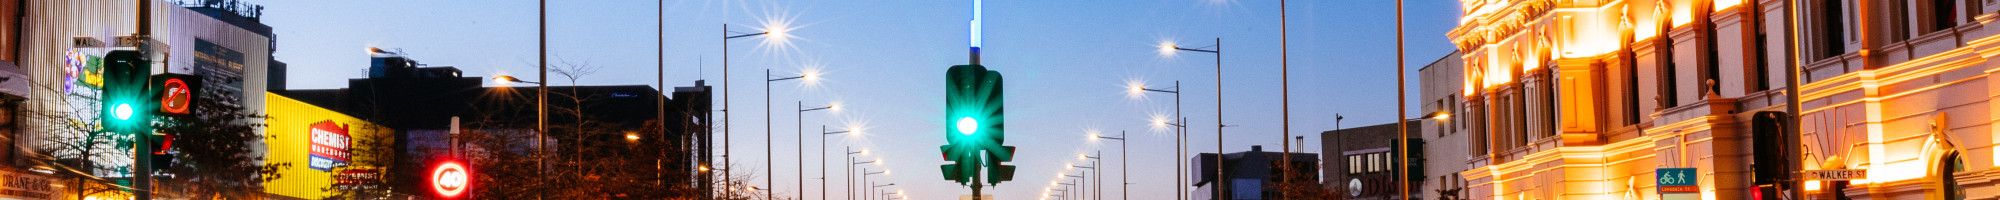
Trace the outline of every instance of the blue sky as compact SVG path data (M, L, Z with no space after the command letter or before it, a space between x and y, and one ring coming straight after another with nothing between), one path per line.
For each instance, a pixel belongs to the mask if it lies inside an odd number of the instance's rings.
M1173 156L1171 133L1148 127L1152 115L1172 115L1172 96L1152 94L1137 99L1124 94L1126 82L1138 80L1163 89L1179 79L1194 151L1214 151L1216 101L1214 56L1198 52L1163 57L1154 49L1165 40L1193 47L1208 46L1219 36L1223 43L1223 102L1227 152L1243 151L1256 144L1275 151L1281 141L1279 5L1277 1L1225 0L1161 0L1153 1L985 1L984 65L1007 76L1008 143L1021 148L1013 165L1021 166L1015 181L997 186L1002 199L1035 199L1058 172L1081 152L1104 150L1109 182L1117 180L1117 144L1085 141L1086 131L1131 132L1132 199L1170 199L1172 164L1186 162ZM914 199L954 198L967 190L937 176L937 145L943 144L943 70L952 65L965 63L970 1L821 1L687 0L665 2L665 56L668 87L689 85L698 78L722 85L721 27L728 22L733 30L755 31L774 21L791 25L787 42L773 46L766 37L730 41L734 133L739 170L763 172L764 125L762 69L786 76L814 67L825 77L817 83L777 82L772 89L777 166L777 190L781 196L797 196L795 146L793 104L800 100L809 105L838 101L847 107L843 111L806 113L809 133L819 124L862 127L865 135L836 138L830 146L832 197L841 198L840 147L847 145L870 149L888 164L869 168L892 170L890 178ZM536 6L534 1L353 1L267 1L264 22L274 27L278 38L277 59L290 64L289 89L340 88L348 78L364 77L368 63L364 48L398 49L429 65L458 67L472 77L506 73L532 78L536 59ZM1333 129L1335 112L1347 116L1346 127L1394 122L1394 1L1289 1L1292 134L1308 136L1308 152L1319 153L1318 132ZM652 85L655 71L655 1L551 1L549 36L551 62L586 63L604 68L578 85ZM1416 113L1416 69L1453 49L1444 34L1457 24L1458 1L1410 1L1407 10L1410 113ZM817 147L818 137L807 137L807 195L817 198ZM1116 184L1108 184L1106 198L1116 198Z

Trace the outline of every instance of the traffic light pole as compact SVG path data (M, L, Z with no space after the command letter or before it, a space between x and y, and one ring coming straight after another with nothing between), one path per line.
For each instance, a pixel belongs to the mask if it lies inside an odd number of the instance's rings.
M136 195L135 200L150 200L152 196L151 178L152 170L152 154L150 150L151 142L148 136L140 134L151 134L150 131L125 131L117 134L130 134L134 136L134 155L135 163L133 167L132 180ZM151 20L151 1L136 1L137 10L136 27L134 37L143 62L152 63L150 46ZM150 130L150 124L143 124L141 130ZM150 74L150 66L140 70L147 70L146 74ZM150 108L145 112L151 112Z

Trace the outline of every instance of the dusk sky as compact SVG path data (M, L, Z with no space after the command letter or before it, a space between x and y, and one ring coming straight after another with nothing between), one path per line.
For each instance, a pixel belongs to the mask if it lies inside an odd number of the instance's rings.
M860 127L864 135L835 137L828 145L831 199L842 199L842 146L865 148L888 164L867 167L893 171L887 178L914 199L954 199L968 190L939 176L938 146L944 144L944 70L967 61L969 0L843 1L686 0L666 1L664 42L655 36L657 1L550 1L548 47L552 64L573 63L603 67L575 85L654 85L656 42L663 42L667 87L689 86L702 79L722 90L722 27L753 33L777 23L789 26L784 43L768 37L735 39L730 42L731 109L736 170L758 174L755 184L763 186L765 130L763 70L788 77L815 68L823 74L820 82L776 81L771 95L778 196L798 196L796 104L802 100L808 107L841 101L842 112L806 112L806 198L819 198L818 124L833 128ZM1278 152L1282 130L1280 80L1281 52L1279 2L1244 0L1021 1L985 1L983 65L1006 75L1007 144L1020 148L1012 164L1021 167L1014 180L988 190L1003 199L1037 199L1066 164L1077 161L1077 153L1104 151L1107 178L1105 198L1117 198L1118 143L1085 140L1088 131L1130 132L1131 199L1171 199L1172 165L1188 162L1173 155L1171 131L1149 127L1151 116L1172 116L1174 96L1156 93L1130 98L1124 87L1130 81L1141 81L1154 88L1168 89L1179 79L1193 152L1214 152L1217 96L1213 54L1190 52L1161 56L1156 45L1171 41L1186 47L1208 47L1221 37L1223 100L1227 152L1246 151L1254 144ZM369 46L398 51L431 66L456 66L470 76L509 74L533 80L536 60L536 1L419 1L353 0L349 1L260 1L266 8L263 20L276 31L276 59L289 64L289 89L343 88L347 79L366 77ZM1394 0L1344 1L1289 1L1291 102L1291 134L1307 136L1307 153L1320 153L1319 132L1335 129L1334 113L1346 116L1345 128L1390 123L1396 118ZM1407 5L1409 117L1418 117L1416 70L1453 50L1444 34L1458 23L1459 1L1410 1ZM553 76L551 86L572 84Z

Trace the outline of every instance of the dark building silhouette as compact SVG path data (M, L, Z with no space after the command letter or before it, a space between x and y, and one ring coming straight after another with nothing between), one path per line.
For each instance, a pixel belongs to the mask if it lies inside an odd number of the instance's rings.
M629 190L646 192L625 197L656 198L648 195L671 195L658 197L694 197L710 190L704 183L712 179L700 169L710 162L710 87L697 80L695 86L675 88L671 96L646 85L570 86L548 86L548 153L568 159L624 159L642 161L646 166L625 166L625 171L638 170L653 177L636 178L658 183L630 186ZM486 78L464 76L460 70L450 66L429 67L407 57L371 48L373 55L368 78L349 79L348 88L283 91L279 94L364 119L397 130L393 146L396 158L391 170L406 172L423 167L429 162L449 155L450 128L454 116L459 118L461 130L513 135L533 142L536 126L536 87L532 85L487 87L482 85ZM400 173L390 178L396 191L425 191L422 184L428 182L418 173ZM585 148L571 144L611 144L634 144L634 148ZM536 148L531 145L508 148L503 150L526 154ZM664 117L659 111L662 97L666 97ZM641 139L627 141L628 133ZM682 190L660 190L675 187L686 188Z

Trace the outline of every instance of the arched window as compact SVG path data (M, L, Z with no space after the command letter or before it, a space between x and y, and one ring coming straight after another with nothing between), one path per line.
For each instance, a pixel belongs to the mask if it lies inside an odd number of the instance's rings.
M1965 171L1966 167L1962 159L1960 159L1959 154L1954 152L1947 154L1942 160L1943 163L1938 164L1939 169L1943 195L1945 200L1961 200L1966 199L1966 190L1956 179L1954 174Z

